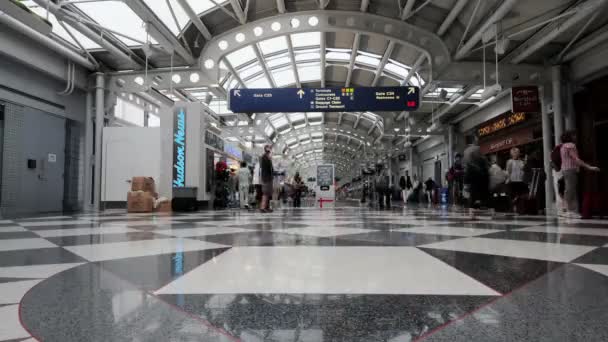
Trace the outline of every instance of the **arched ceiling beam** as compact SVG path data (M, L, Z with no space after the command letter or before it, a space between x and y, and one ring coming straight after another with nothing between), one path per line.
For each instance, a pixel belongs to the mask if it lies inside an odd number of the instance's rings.
M425 54L432 63L433 74L437 74L448 65L451 59L448 48L439 36L418 27L401 21L367 13L363 13L344 11L305 11L294 13L284 14L266 18L237 27L216 37L207 44L201 54L201 62L208 67L210 73L219 75L219 67L218 63L222 57L245 46L282 35L303 32L348 32L365 34L373 36L379 36L418 50ZM228 38L233 36L237 33L245 33L246 39L240 43ZM231 41L230 45L225 50L221 50L218 44L221 40ZM254 27L260 27L263 31L256 37L253 33ZM299 20L301 24L294 28L291 22L294 18ZM316 20L310 21L313 16Z

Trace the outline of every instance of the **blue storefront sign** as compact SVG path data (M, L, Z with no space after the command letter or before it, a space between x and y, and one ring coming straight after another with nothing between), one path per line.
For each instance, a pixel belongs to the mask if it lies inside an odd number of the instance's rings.
M185 187L186 157L186 117L185 108L176 108L174 111L173 140L173 174L172 187L174 188Z
M259 89L234 89L230 91L229 107L232 112L239 113L282 112L346 112L369 111L410 111L418 109L419 103L420 91L418 87L358 87L354 88L281 88Z

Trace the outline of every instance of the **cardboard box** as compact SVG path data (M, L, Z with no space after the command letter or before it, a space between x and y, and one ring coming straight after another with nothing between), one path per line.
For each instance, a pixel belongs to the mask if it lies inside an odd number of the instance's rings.
M127 202L127 211L130 213L148 213L153 212L154 208L154 199L151 193L147 192L139 191L133 191L128 193Z
M133 177L132 179L131 186L131 191L141 191L146 192L155 193L155 183L153 178L151 177L146 177L141 176L137 177Z
M156 208L155 211L157 212L168 213L172 211L172 205L170 200L163 200L158 203Z

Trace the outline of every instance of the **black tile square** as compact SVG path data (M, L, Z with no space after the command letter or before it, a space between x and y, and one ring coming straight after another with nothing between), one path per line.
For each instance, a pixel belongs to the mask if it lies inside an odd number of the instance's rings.
M90 222L92 223L78 224L68 224L60 225L38 226L31 226L23 227L26 229L31 231L48 230L60 230L65 229L88 228L96 228L100 226L100 224L95 222Z
M264 231L253 231L251 232L246 232L227 234L212 235L192 237L189 239L194 239L226 245L235 246L298 246L302 245L309 246L330 246L334 245L331 238L308 236L293 234L280 233Z
M444 241L458 239L463 237L453 236L429 234L421 234L408 232L388 231L381 231L379 232L375 232L347 235L341 235L337 238L342 241L359 241L373 243L377 243L384 246L411 246L411 247L428 244Z
M46 264L75 263L82 262L87 262L86 260L62 248L59 247L55 248L32 249L9 251L0 251L0 267L37 265Z
M592 251L570 262L572 263L589 264L599 264L608 265L608 248L599 248Z
M562 265L561 263L530 259L472 253L424 248L419 249L444 262L495 290L504 294L512 291L527 283L536 279Z
M95 264L139 288L146 291L154 291L162 287L180 277L184 274L227 251L230 248L218 248L205 250L137 257L103 261L97 262Z
M40 237L36 234L32 232L28 231L22 231L20 232L4 232L0 233L0 240L16 239L31 238L38 238Z
M45 238L49 241L59 246L68 246L81 245L96 244L133 241L159 239L171 238L171 236L156 234L149 232L143 231L141 232L120 233L114 234L102 234L80 235L73 236L51 237Z
M578 234L563 234L553 233L537 232L519 231L506 231L483 235L484 238L504 239L513 240L527 241L551 243L562 244L582 245L589 246L602 246L608 244L608 236L576 235Z

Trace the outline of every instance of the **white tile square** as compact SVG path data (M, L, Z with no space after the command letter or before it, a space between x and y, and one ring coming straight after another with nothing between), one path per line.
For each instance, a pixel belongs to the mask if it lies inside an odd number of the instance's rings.
M0 305L5 304L18 304L21 300L21 299L30 289L43 280L44 279L37 279L35 280L31 280L15 281L3 283L0 283Z
M326 226L313 226L309 227L297 228L273 229L270 231L274 232L301 235L307 236L322 237L331 237L335 236L355 234L368 233L376 232L376 230L365 229L355 228L349 228Z
M569 262L595 249L595 247L537 242L500 239L483 238L471 237L472 238L457 239L419 246L421 248L430 248L475 253L533 259L561 262Z
M423 234L444 235L449 236L454 236L467 237L483 235L499 232L503 230L485 229L469 228L461 227L439 226L430 226L428 227L420 227L397 229L391 230L394 231L405 232Z
M136 232L141 232L137 230L119 226L115 227L109 226L101 226L103 227L87 228L61 229L57 230L39 230L33 231L37 234L42 237L52 237L75 236L82 235L105 234L114 234Z
M44 239L40 238L24 238L22 239L0 239L0 251L6 251L21 250L30 249L51 248L58 246Z
M86 245L72 246L65 247L63 248L90 261L97 261L118 259L125 258L175 253L226 247L226 246L218 244L196 240L176 238L170 239L146 240Z
M211 235L228 234L247 232L254 232L253 230L249 229L226 227L200 227L198 228L174 229L155 230L152 232L159 234L172 236L179 237L190 237Z
M335 248L321 247L235 247L217 257L214 262L207 262L157 291L156 294L253 293L375 294L457 295L480 295L495 296L500 294L446 264L415 248L409 247L339 247Z
M528 227L517 231L538 232L546 233L567 234L587 235L600 236L608 236L608 229L584 228L561 227L553 226L540 226L536 227Z
M22 326L19 319L19 305L10 305L6 306L0 307L0 322L3 322L0 325L0 340L9 340L16 339L32 337L30 335Z
M477 224L482 223L488 225L506 225L521 226L525 227L541 225L546 224L546 222L538 221L533 221L513 220L490 220L481 222L477 221L472 221L464 222L464 224Z

